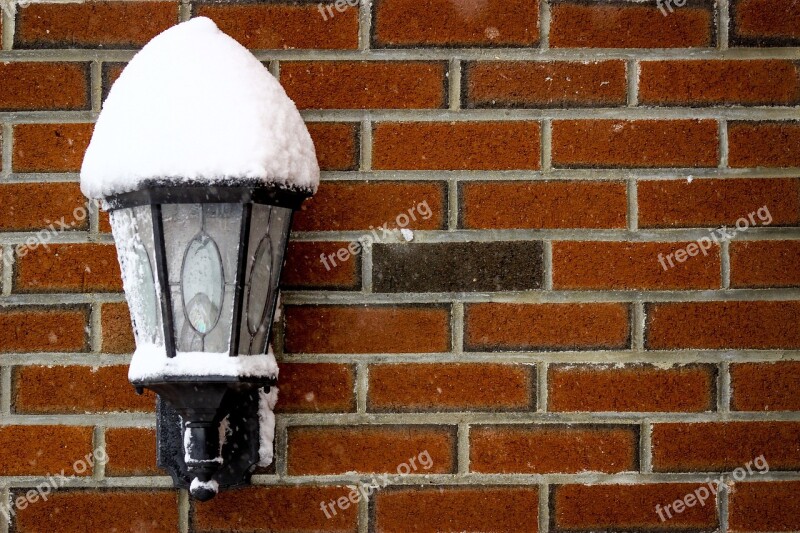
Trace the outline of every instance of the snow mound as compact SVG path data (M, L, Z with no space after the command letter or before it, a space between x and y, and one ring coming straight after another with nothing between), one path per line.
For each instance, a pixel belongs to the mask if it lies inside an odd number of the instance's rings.
M170 28L151 40L130 62L113 86L100 114L81 169L81 189L87 197L98 198L136 190L151 180L179 183L215 183L256 182L313 192L319 183L319 169L312 140L299 113L278 82L248 50L218 29L209 18L199 17Z

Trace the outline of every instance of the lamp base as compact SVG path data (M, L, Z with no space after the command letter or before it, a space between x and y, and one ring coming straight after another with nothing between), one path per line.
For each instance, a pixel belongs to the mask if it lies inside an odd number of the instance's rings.
M233 488L250 484L251 476L259 461L260 438L259 425L259 389L254 388L249 390L238 392L232 404L236 406L222 423L220 431L225 431L224 442L220 455L223 461L222 466L213 474L213 480L219 489ZM175 487L189 489L196 475L190 474L186 464L184 442L185 426L177 411L159 395L157 399L157 456L158 466L166 470L172 478ZM205 494L210 491L194 491L195 497L204 501L213 497L215 493Z

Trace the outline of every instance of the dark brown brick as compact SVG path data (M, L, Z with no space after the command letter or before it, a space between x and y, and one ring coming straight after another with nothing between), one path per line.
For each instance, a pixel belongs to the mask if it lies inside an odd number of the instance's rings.
M281 278L282 287L301 289L346 289L355 290L360 289L361 281L361 269L360 246L353 245L354 255L349 253L350 242L305 242L291 241L288 246L284 267ZM348 259L343 261L337 255L341 249L348 250Z
M378 292L404 293L413 292L474 292L521 291L541 288L543 281L542 245L540 241L513 241L515 242L400 244L377 244L373 246L373 291Z
M800 241L737 241L730 244L731 282L731 287L754 287L758 288L775 287L793 287L800 286Z
M88 109L90 105L89 82L89 66L85 63L12 62L0 62L0 77L3 81L3 87L0 93L0 111L52 110L77 110Z
M539 40L538 15L538 3L519 0L487 0L479 6L469 6L451 3L445 0L425 0L421 3L410 0L380 0L374 4L374 20L372 44L377 47L408 47L420 45L439 46L528 46L537 44Z
M728 127L729 147L729 166L733 168L756 167L800 167L800 122L774 122L768 123L746 122L731 122Z
M383 364L370 366L368 404L371 411L493 411L526 410L535 407L535 369L528 365L518 365L471 363L447 363L443 364Z
M719 159L718 134L717 122L713 120L687 120L558 120L553 122L552 141L552 153L553 165L557 167L602 168L630 167L635 168L670 167L716 167Z
M50 244L46 247L27 248L18 249L17 256L14 288L16 292L118 292L122 290L122 285L116 249L113 244Z
M788 301L716 301L712 302L695 302L648 304L646 311L647 317L646 342L648 349L712 349L733 348L772 349L800 347L800 302Z
M522 531L533 533L538 532L538 492L536 487L439 487L427 489L403 488L381 491L375 498L375 531L412 531L416 533L437 533L445 531L494 531L499 532Z
M596 105L611 106L625 105L627 88L625 62L617 60L581 63L573 62L513 62L509 61L469 62L464 67L466 107L474 108L533 107L579 107Z
M465 347L472 351L552 349L581 349L624 348L630 344L629 311L627 305L612 303L558 304L519 304L482 303L465 306Z
M101 351L105 353L122 354L132 353L135 349L135 341L132 329L132 323L128 305L123 302L121 303L107 303L102 305L101 310L101 324L102 336Z
M792 105L800 102L800 80L797 64L787 60L680 60L676 61L645 61L640 63L639 86L639 102L646 105L703 105L709 104L728 105Z
M555 365L548 368L548 410L560 412L696 412L711 411L715 409L715 369L710 365L689 365L663 369L649 365L627 365L623 367L600 365Z
M10 307L0 310L0 352L50 352L67 351L79 352L87 350L88 311L83 307L67 307L63 308L39 306L23 306L19 307Z
M455 466L455 429L445 426L339 426L335 427L293 427L288 430L288 471L290 475L319 475L342 474L348 472L373 473L411 473L420 474L453 473Z
M627 197L625 183L613 181L547 181L515 182L470 182L460 184L459 196L462 203L460 207L460 226L469 229L545 229L568 228L624 228L626 224Z
M556 48L570 47L587 48L681 48L713 46L713 30L714 18L710 8L703 6L685 6L676 8L670 13L665 2L666 17L655 5L640 5L623 2L613 2L609 4L560 2L553 5L551 10L550 45Z
M730 471L738 467L744 467L749 462L763 455L769 465L770 470L797 470L800 466L800 422L711 422L707 423L672 423L654 424L652 432L653 470L659 472Z
M12 169L16 172L79 172L84 154L92 135L93 129L93 124L22 124L14 127L14 140Z
M280 80L287 94L300 109L420 109L444 107L447 103L446 76L446 64L442 62L398 61L319 61L315 62L281 62Z
M17 413L56 414L79 414L91 412L113 412L117 411L136 412L153 411L155 406L155 395L149 392L140 396L136 394L127 377L128 371L127 365L94 368L83 366L25 366L17 368L14 377L15 385L14 406Z
M83 472L77 472L73 467L77 461L84 459L93 452L91 427L59 426L28 426L11 425L0 427L0 468L5 476L37 475L42 476L55 474L62 471L67 475L90 476L92 472L92 467Z
M322 231L375 230L368 233L374 239L382 234L380 228L385 224L388 229L396 229L408 217L407 229L418 230L444 229L446 222L446 189L442 182L369 182L343 181L339 182L323 182L314 196L303 204L294 219L293 229L297 231Z
M359 148L358 125L354 123L318 123L307 123L307 127L315 147L319 166L321 170L330 171L339 171L356 170L358 166L358 154Z
M448 309L440 306L365 306L355 307L327 305L323 306L286 306L285 311L286 332L285 345L288 353L432 353L450 351L450 318Z
M62 223L77 230L84 230L88 228L88 218L84 205L85 200L77 183L11 183L0 185L0 231L29 231L47 228L51 225L60 228Z
M800 411L800 361L783 361L779 362L749 363L737 363L730 366L732 396L731 401L731 409L738 411Z
M277 407L278 412L353 412L355 408L354 385L354 370L352 365L327 363L280 363L279 396Z
M737 533L742 532L779 531L800 531L800 500L796 497L800 489L800 482L796 481L777 482L757 482L737 483L734 490L730 490L729 503L729 531Z
M513 122L415 122L379 123L373 127L373 154L372 165L375 170L535 170L540 168L540 127L538 122L517 121Z
M154 429L144 428L108 428L105 433L105 447L108 460L104 470L107 476L126 476L159 475L163 472L156 465L156 433Z
M554 242L552 246L553 286L557 289L690 289L719 288L721 283L719 246L709 240L703 242L704 248L693 242L616 242L596 241L582 242L576 241ZM684 258L684 262L678 261L676 254Z
M735 0L731 3L732 9L730 35L730 41L732 45L746 46L792 46L800 43L800 6L792 0Z
M32 4L17 11L14 48L134 48L142 46L155 36L178 22L178 3L153 1L136 2L94 1L85 3L65 4Z
M320 12L317 4L305 3L228 3L224 4L200 3L195 7L194 16L207 16L215 21L221 30L249 49L290 49L301 48L324 49L354 49L358 47L358 8L352 8L336 13L334 17L325 20Z
M768 178L764 179L739 178L731 179L662 180L644 181L638 182L639 227L695 227L734 226L738 219L753 214L757 226L769 221L772 226L796 225L800 220L800 181L793 179ZM762 218L758 218L758 210L766 206L766 210L761 212Z
M613 473L638 470L638 433L630 427L608 426L587 427L577 426L514 426L478 426L470 428L470 471L486 473L561 473L598 472Z

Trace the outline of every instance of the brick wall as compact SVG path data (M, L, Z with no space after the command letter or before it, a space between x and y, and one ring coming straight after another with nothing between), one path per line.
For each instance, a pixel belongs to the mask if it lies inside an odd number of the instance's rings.
M504 531L647 530L800 531L800 282L800 4L792 0L691 0L685 5L655 2L378 0L355 7L273 2L112 2L33 5L3 16L0 61L0 245L3 259L0 314L0 499L17 498L100 447L109 455L67 481L64 488L16 511L10 526L0 519L0 533L113 531ZM192 504L155 466L154 397L136 397L125 376L133 343L107 218L93 206L83 213L77 173L104 95L135 50L168 26L195 15L208 15L267 64L305 114L324 172L319 193L297 217L284 282L282 321L274 338L282 368L275 465L254 477L254 487L224 494L208 504ZM394 235L361 249L347 245L386 223L414 230L411 242ZM687 501L713 475L730 486L701 505ZM366 489L374 473L387 474L378 493L349 504L350 484ZM731 240L711 239L710 229L735 226L743 217L747 227ZM735 472L763 454L771 469L737 478ZM23 254L15 249L42 230L51 243ZM655 506L672 505L671 518L661 522ZM339 501L335 514L319 505Z

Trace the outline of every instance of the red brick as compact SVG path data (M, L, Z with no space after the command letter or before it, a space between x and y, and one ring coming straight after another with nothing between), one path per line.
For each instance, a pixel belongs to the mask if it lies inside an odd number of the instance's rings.
M584 63L570 62L518 62L510 61L470 62L465 65L466 95L466 107L489 108L518 107L579 107L597 105L609 106L624 105L627 101L626 67L624 61L610 60Z
M293 475L318 475L341 474L348 472L373 473L403 473L404 465L409 469L409 473L423 474L452 473L455 467L455 430L446 426L354 426L338 427L293 427L288 430L288 474ZM427 451L428 456L418 457Z
M92 443L93 431L91 427L53 426L24 426L13 425L0 427L0 469L5 476L37 475L41 476L59 473L63 470L66 475L91 476L92 467L79 474L73 466L78 461L84 459L93 451Z
M664 167L717 167L719 157L717 122L713 120L686 120L559 120L553 122L552 141L552 153L553 165L559 167L596 167L607 168L624 167L641 168Z
M757 482L737 483L729 496L729 531L734 533L743 532L778 531L800 531L800 500L796 497L800 489L800 481L785 481L783 482Z
M122 285L116 249L113 244L50 244L46 247L41 247L18 250L16 266L15 291L20 292L97 292L122 291Z
M638 5L622 2L608 5L569 3L555 3L551 9L550 46L557 48L568 47L591 48L680 48L713 46L713 16L710 8L701 6L686 6L675 9L666 16L654 5Z
M519 121L515 122L450 122L446 123L418 122L379 123L373 127L373 168L377 170L535 170L540 168L540 127L538 122Z
M104 102L107 97L109 92L114 83L127 65L127 63L113 63L105 62L102 66L102 98Z
M307 123L307 127L315 147L318 163L321 170L332 171L339 171L356 170L358 166L359 141L358 136L358 125L354 123L318 123Z
M553 243L552 253L553 269L553 286L557 289L651 289L655 290L720 288L721 282L719 246L709 241L707 250L701 249L696 242L646 242L566 241ZM693 256L686 256L685 262L673 261L673 256L681 250L693 252Z
M84 154L92 135L93 124L23 124L14 127L13 167L14 172L79 172Z
M730 244L731 278L731 287L789 287L800 286L800 241L737 241Z
M132 323L129 309L126 303L111 303L103 304L101 308L101 324L102 336L101 351L105 353L122 354L132 353L135 349L135 341L132 329Z
M467 305L466 309L465 326L466 348L472 351L492 350L581 349L624 348L630 344L629 312L627 305L612 303L558 304L518 304L483 303Z
M481 45L488 46L521 45L526 46L538 44L539 39L538 16L538 3L519 0L487 0L479 5L455 4L445 0L425 0L421 2L410 0L381 0L375 3L373 46L379 47L427 45L436 46L468 46Z
M111 233L112 231L110 223L109 216L108 212L104 211L99 211L99 231L103 233Z
M776 122L768 123L746 122L731 122L728 127L729 147L729 166L733 168L756 167L800 167L800 122Z
M471 229L545 229L568 228L624 228L626 224L627 198L625 183L613 181L540 181L526 182L514 181L510 182L467 182L461 184L459 194L461 198L460 226Z
M127 378L128 370L127 365L94 368L83 366L28 366L18 367L15 373L15 389L14 406L17 413L52 414L74 414L123 411L132 412L153 411L155 406L154 395L149 392L140 396L135 393Z
M664 511L665 522L660 519L657 510L685 497L704 485L687 483L612 485L567 485L557 486L551 498L551 519L558 530L609 531L664 530L665 526L675 531L698 530L713 530L718 527L715 496L711 496L705 505L686 506L682 513L671 512L669 518Z
M712 302L696 302L651 304L647 306L647 319L646 342L649 349L679 349L694 348L698 349L745 348L759 349L800 348L800 302L788 301L763 301L757 302L735 301L716 301Z
M15 532L20 533L36 533L44 531L57 531L61 533L84 533L88 531L107 531L121 532L125 531L147 533L178 531L178 497L175 491L160 491L156 492L124 490L101 492L79 490L50 494L47 501L38 502L18 512Z
M763 455L772 470L797 470L800 466L800 422L711 422L707 423L674 423L654 424L652 432L653 470L659 472L706 471L729 471L746 464Z
M538 532L538 492L536 487L440 487L428 489L404 488L380 491L375 498L375 530L380 532L393 531L405 531L419 533L436 533L446 531L494 531L499 532L522 531L533 533Z
M278 412L353 412L355 408L354 387L354 370L352 365L327 363L280 363L279 396L277 407Z
M663 369L649 365L627 365L623 367L602 365L556 365L550 367L548 373L548 410L559 412L701 412L715 410L715 369L710 365L688 365Z
M770 225L796 225L800 220L800 181L793 179L768 178L764 179L738 178L734 179L712 179L639 181L638 186L638 210L640 227L695 227L734 226L738 219L752 213L759 226L770 219L766 212L762 212L764 220L757 218L758 210L765 206L772 219Z
M800 81L797 64L787 60L748 60L744 61L726 60L682 60L678 61L645 61L640 64L639 90L638 95L640 103L647 105L701 105L705 104L740 105L792 105L800 102Z
M77 110L88 109L90 105L89 86L89 66L85 63L10 62L0 62L0 77L3 81L3 88L0 92L0 110L6 111L17 110Z
M108 428L105 433L105 448L108 459L105 469L106 476L125 476L158 475L162 473L156 463L156 433L154 429L142 428Z
M447 363L443 364L395 364L373 365L369 367L369 386L368 405L371 410L387 411L500 410L526 410L535 407L535 369L530 365L474 364Z
M140 2L93 1L79 4L33 4L18 10L14 48L124 48L141 47L158 34L178 22L178 2L144 1Z
M734 0L732 4L731 29L731 44L737 45L780 46L795 45L800 42L800 6L792 0Z
M0 185L0 231L28 231L48 228L52 223L54 227L61 227L61 222L77 230L84 230L88 228L88 218L83 207L85 201L78 183L10 183Z
M347 249L350 242L300 242L294 241L289 243L281 279L282 286L300 289L360 289L361 282L360 278L361 264L360 255L352 256L346 261L339 260L336 255L340 249ZM321 258L322 254L326 257L325 262ZM333 255L333 259L328 258Z
M402 61L318 61L314 62L281 62L280 81L287 94L300 109L419 109L444 107L447 103L446 84L446 64L442 62Z
M19 307L7 307L0 311L0 352L34 352L87 351L87 342L88 314L85 307L67 307L63 308L39 306L23 306Z
M277 533L287 533L301 531L324 531L334 533L355 533L357 529L357 507L346 500L352 489L345 486L322 486L301 485L297 486L285 486L249 487L233 491L224 491L210 501L205 503L195 502L193 506L192 524L197 533L209 533L223 531L267 531ZM334 506L335 515L328 509L329 519L321 508L321 504L338 501L345 497L346 506Z
M321 183L317 193L309 200L304 203L294 217L293 229L297 231L331 231L368 230L373 228L381 228L385 223L389 229L399 228L404 219L396 220L401 214L410 218L406 227L413 230L425 230L444 229L446 222L446 189L442 182L377 182L339 181ZM414 215L415 220L409 216L409 212ZM377 229L374 231L380 236L381 232Z
M748 363L739 363L730 365L732 395L731 402L731 409L738 411L800 411L800 361L784 361L780 362Z
M630 427L608 426L587 427L577 426L510 426L477 426L470 429L470 471L486 473L536 473L541 474L595 472L614 473L638 470L638 433Z
M285 337L286 351L292 353L425 353L446 352L450 350L449 309L438 306L425 307L419 306L384 306L375 305L358 307L338 306L286 306L285 311L286 332Z
M208 17L215 21L221 30L249 49L284 49L305 48L328 49L356 49L358 45L358 8L352 8L336 13L333 18L324 19L316 4L269 3L247 4L232 3L226 4L206 4L202 3L195 6L194 15Z

